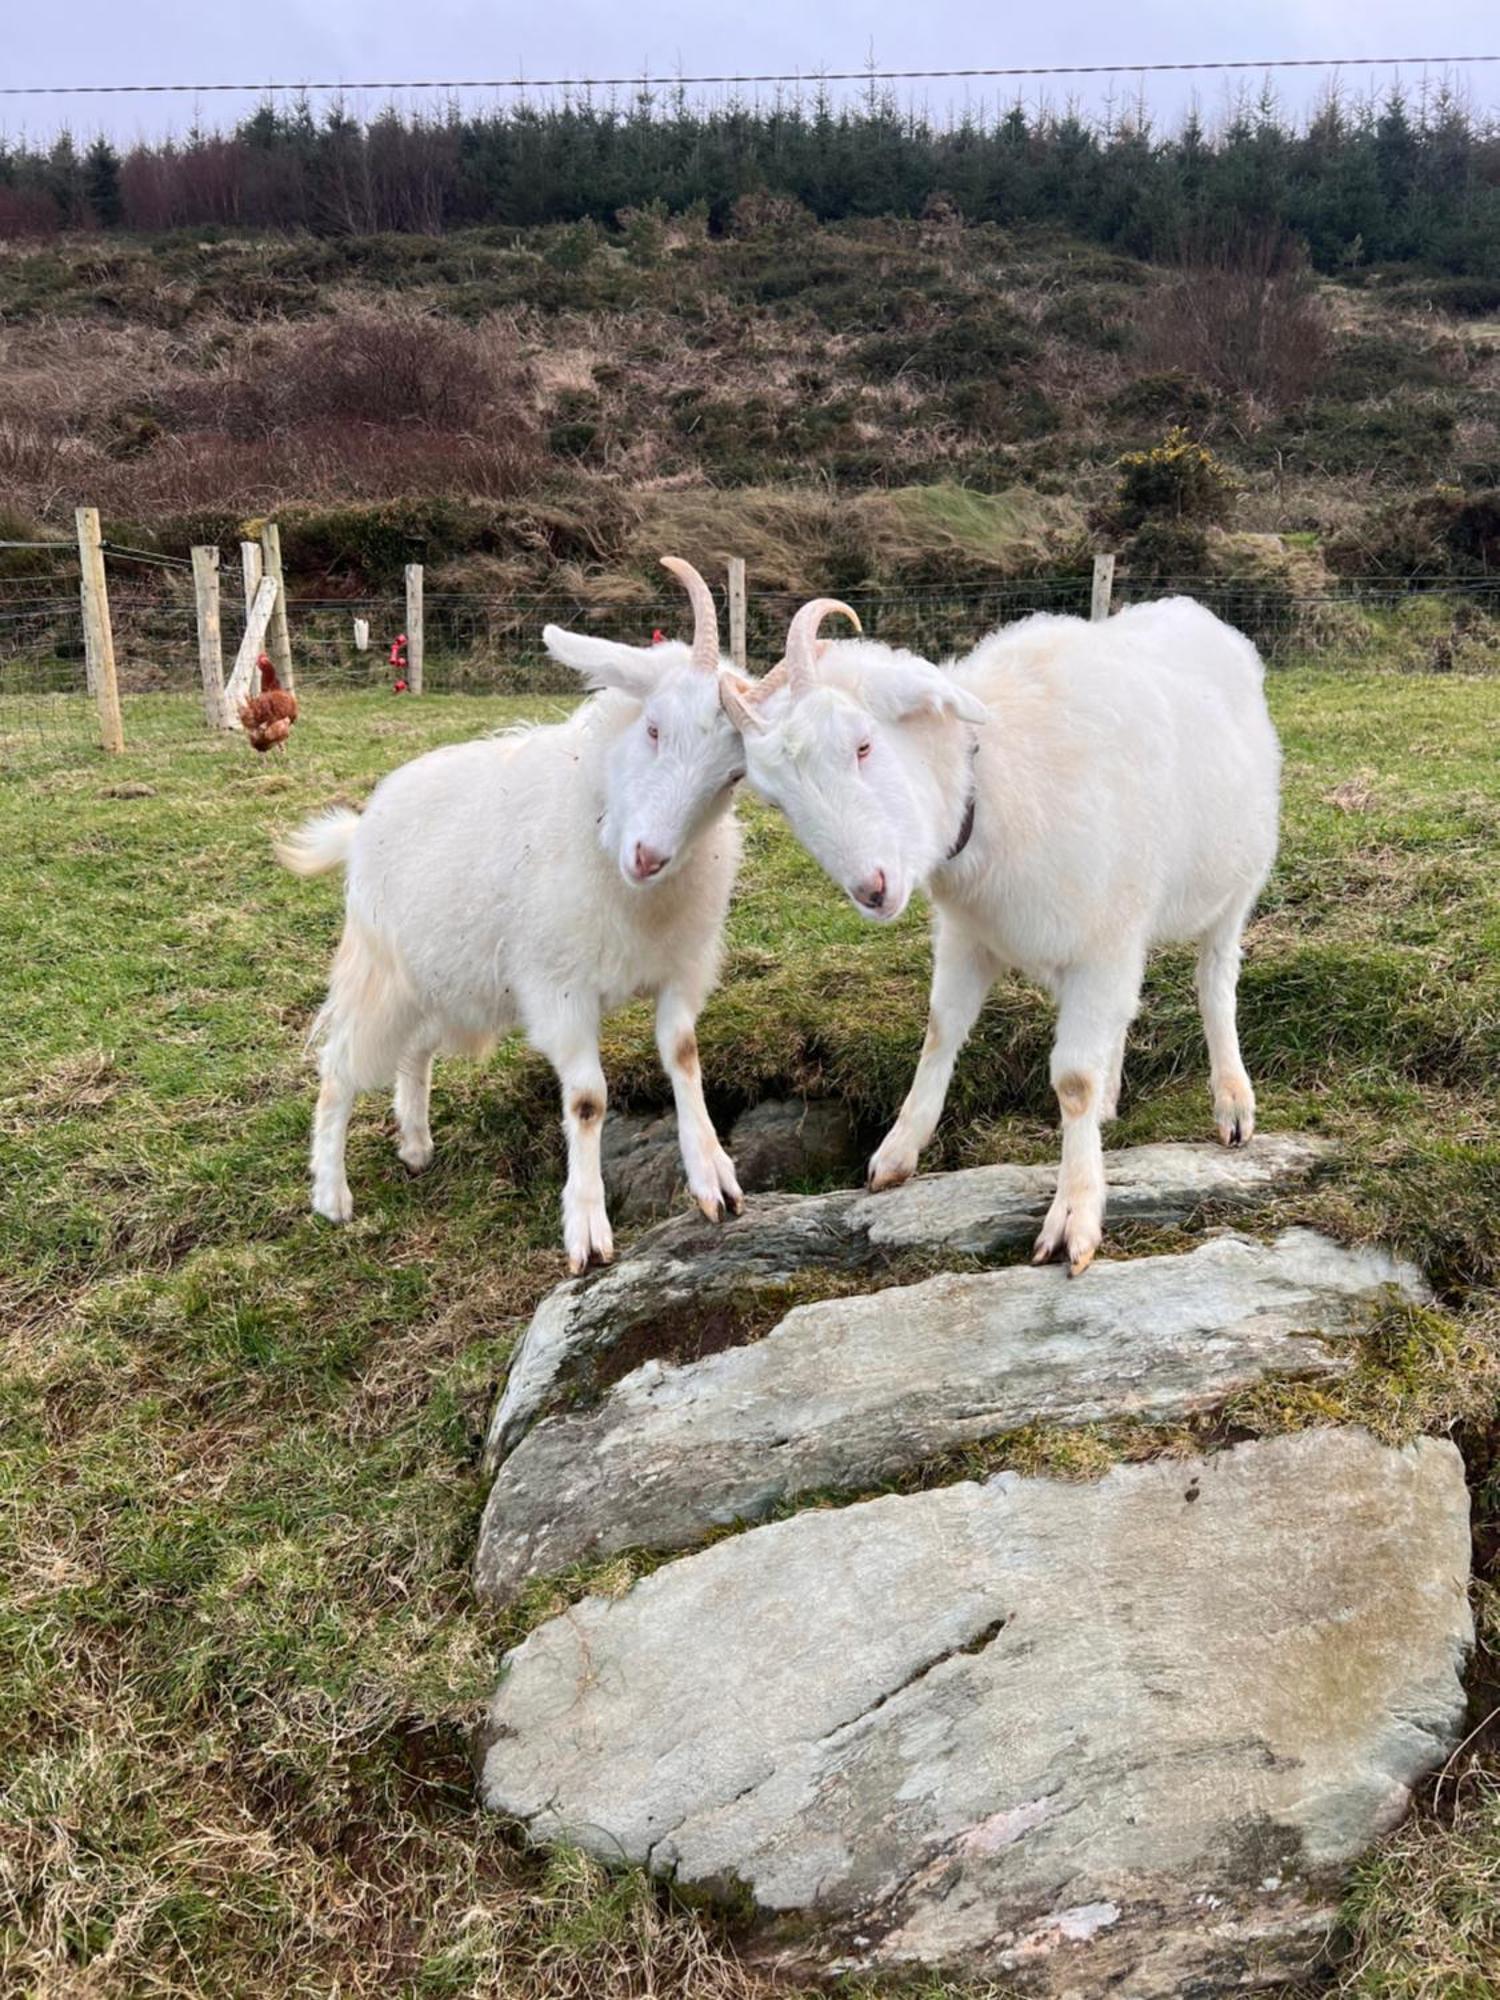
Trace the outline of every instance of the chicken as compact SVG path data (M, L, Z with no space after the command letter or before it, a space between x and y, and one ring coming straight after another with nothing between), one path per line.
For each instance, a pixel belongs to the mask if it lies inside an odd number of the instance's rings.
M255 751L264 753L277 744L285 744L298 714L298 704L295 695L281 686L270 658L262 652L257 660L262 692L242 703L239 712L240 721Z

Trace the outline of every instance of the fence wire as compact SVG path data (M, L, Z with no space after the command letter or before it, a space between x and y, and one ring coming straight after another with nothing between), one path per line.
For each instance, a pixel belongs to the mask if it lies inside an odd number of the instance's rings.
M98 740L97 720L89 693L84 652L81 606L76 591L69 597L30 581L0 593L0 771L31 767L59 756L65 761L84 755Z
M1415 672L1500 670L1500 576L1472 580L1359 578L1316 593L1294 593L1278 580L1116 575L1113 608L1177 593L1194 597L1253 639L1273 670L1305 660ZM613 597L427 594L424 610L424 686L430 694L573 693L578 681L548 658L541 634L549 623L635 644L687 631L683 595L631 592L627 583ZM24 773L97 755L97 720L88 685L81 611L75 588L31 579L0 582L0 773ZM936 660L962 655L990 631L1038 611L1088 617L1092 576L1083 572L982 583L921 582L896 590L845 589L868 634ZM151 695L200 695L195 608L186 579L170 573L137 587L112 588L112 621L119 686L127 707L126 739L154 730ZM404 671L391 652L406 626L404 597L375 595L356 598L290 598L288 616L297 686L310 690L391 690ZM776 660L798 597L761 589L747 598L747 639L751 671L762 671ZM221 596L222 651L227 677L244 633L243 598L226 575ZM366 647L357 641L357 620L369 628Z
M1464 584L1358 579L1321 593L1293 595L1277 582L1245 583L1193 577L1142 579L1119 576L1114 589L1113 609L1170 595L1191 595L1252 639L1273 667L1306 658L1367 663L1394 640L1393 663L1410 670L1465 663L1478 669L1500 641L1500 577ZM655 632L677 637L686 633L683 598L676 592L604 604L575 596L490 597L428 594L425 605L425 687L431 692L510 693L571 690L577 682L550 660L542 641L544 626L554 624L633 644L648 644ZM872 636L938 660L961 655L994 629L1036 612L1088 617L1093 577L1082 573L973 584L936 583L883 591L853 588L841 592ZM355 600L290 600L289 617L298 673L312 685L389 686L397 676L389 648L404 627L405 606L399 597ZM747 604L747 642L751 671L762 671L779 657L786 628L801 599L792 593L750 592ZM360 653L353 642L356 617L369 623L369 651Z

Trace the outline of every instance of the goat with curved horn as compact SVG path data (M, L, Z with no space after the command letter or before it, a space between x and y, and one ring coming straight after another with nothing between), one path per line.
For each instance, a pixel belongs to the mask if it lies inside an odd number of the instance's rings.
M891 924L923 889L937 914L930 1021L913 1081L896 1121L869 1163L874 1192L909 1180L937 1126L957 1057L999 968L1013 968L1047 989L1058 1004L1050 1073L1063 1127L1057 1191L1034 1247L1038 1262L1063 1254L1075 1276L1087 1269L1102 1243L1107 1188L1100 1127L1116 1114L1128 1028L1137 1011L1148 950L1157 943L1195 943L1215 1127L1226 1146L1246 1144L1255 1129L1255 1095L1239 1049L1235 1006L1241 934L1277 851L1280 754L1254 646L1202 606L1182 598L1131 607L1103 625L1054 616L1021 621L944 666L871 641L841 646L817 673L817 698L790 710L794 721L742 737L749 784L783 813L798 840L868 919ZM799 611L788 637L786 666L793 700L813 682L821 602ZM1203 744L1213 744L1213 783L1202 781Z
M713 595L690 563L663 558L693 602L694 639L642 645L545 626L546 649L597 694L562 723L447 748L402 766L378 786L362 819L346 809L312 822L278 850L292 871L309 876L347 865L347 925L316 1032L322 1076L312 1153L314 1210L340 1223L354 1212L344 1164L348 1121L358 1091L393 1083L403 1162L417 1170L432 1157L428 1099L434 1054L518 1029L551 1061L560 1079L569 1164L562 1200L564 1245L574 1273L614 1254L600 1163L607 1091L598 1042L602 1018L632 994L655 995L657 1046L673 1092L686 1182L701 1210L715 1220L741 1208L741 1192L706 1105L694 1023L718 973L723 926L741 847L732 805L746 766L744 740L720 705L731 664L720 657Z
M675 576L687 591L694 612L694 631L692 643L692 664L701 671L717 674L720 664L717 612L711 591L699 572L684 559L674 556L664 556L659 559L663 567Z

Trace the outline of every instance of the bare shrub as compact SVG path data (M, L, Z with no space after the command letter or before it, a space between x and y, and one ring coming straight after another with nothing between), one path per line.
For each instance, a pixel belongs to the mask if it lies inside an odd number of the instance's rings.
M318 323L275 323L248 330L218 320L197 337L113 330L71 320L6 331L0 342L0 484L13 503L50 519L79 495L128 520L210 509L240 514L269 511L293 502L366 501L443 492L499 501L525 490L535 477L543 452L534 415L534 387L512 324L500 318L472 328L400 307L377 313L341 305L337 315Z
M220 373L182 387L166 402L165 413L176 428L214 429L240 439L262 439L292 427L336 425L474 433L487 429L500 404L513 402L520 385L518 369L509 380L494 373L476 336L457 324L423 316L359 312L326 324L290 327L250 347Z
M325 323L264 330L212 374L181 379L150 394L144 407L114 412L101 437L108 456L122 457L121 439L144 439L146 447L130 459L131 485L139 493L164 485L173 507L207 503L216 480L243 505L274 505L285 498L374 498L430 490L454 490L495 499L516 492L530 480L540 456L527 373L498 329L490 338L450 322L416 314L360 312Z
M1202 238L1185 248L1174 278L1143 300L1139 317L1142 351L1149 371L1183 373L1248 403L1251 416L1283 410L1304 398L1327 367L1332 340L1328 319L1301 246L1286 232L1264 230L1210 243Z
M57 235L61 232L62 222L57 206L49 194L41 190L0 185L0 241L7 239Z

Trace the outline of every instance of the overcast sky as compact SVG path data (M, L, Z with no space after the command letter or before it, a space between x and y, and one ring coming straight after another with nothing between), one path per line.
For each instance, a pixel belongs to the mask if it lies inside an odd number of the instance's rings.
M1200 0L1138 0L1128 9L1102 0L1060 0L1021 7L994 0L822 0L762 0L731 12L669 0L559 0L552 6L484 4L481 0L276 0L252 12L193 0L77 0L67 9L2 0L4 84L218 82L244 75L275 81L441 78L481 75L796 70L856 68L872 53L879 66L893 68L1323 56L1500 54L1500 11L1491 0L1346 0L1254 0L1234 10L1206 8ZM49 135L65 123L85 135L104 128L121 142L202 121L229 124L257 101L253 91L235 96L0 99L0 121L9 134ZM1226 90L1261 78L1117 78L1117 97L1142 87L1157 118L1172 125L1193 96L1210 118L1224 106ZM1054 105L1075 97L1097 112L1107 86L1096 78L1019 85L1029 102L1043 91ZM965 86L900 85L938 116L964 102ZM1327 78L1290 72L1275 80L1285 101L1300 108ZM1500 65L1468 72L1470 94L1483 108L1500 101ZM1352 93L1389 83L1391 73L1348 70L1343 78ZM970 101L1014 97L1017 85L969 85ZM350 109L372 112L382 95L349 93ZM1413 87L1422 75L1415 65L1402 73Z

